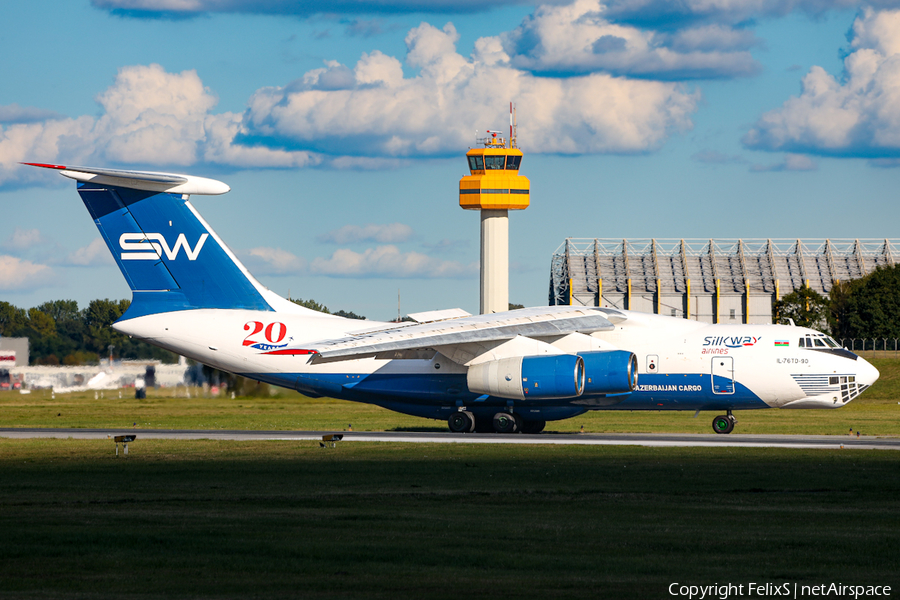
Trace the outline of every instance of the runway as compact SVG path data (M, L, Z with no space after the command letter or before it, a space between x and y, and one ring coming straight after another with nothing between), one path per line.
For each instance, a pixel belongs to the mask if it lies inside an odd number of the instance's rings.
M12 438L105 439L124 434L135 434L137 439L226 440L250 441L281 440L322 440L324 435L343 434L343 442L512 444L601 445L631 445L657 447L723 447L821 449L871 449L900 450L900 438L863 436L859 438L846 436L835 436L718 434L643 434L639 433L571 434L559 434L547 433L534 435L512 434L455 434L448 432L389 432L203 430L121 429L56 429L34 428L0 428L0 438Z

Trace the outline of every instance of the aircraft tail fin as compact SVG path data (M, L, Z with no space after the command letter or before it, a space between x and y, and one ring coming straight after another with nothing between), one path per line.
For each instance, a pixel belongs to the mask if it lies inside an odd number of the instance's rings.
M287 302L258 283L188 201L188 194L220 194L229 191L228 185L212 180L184 175L25 163L59 170L62 174L78 181L78 191L134 295L131 307L124 318L131 318L148 314L200 308L236 308L273 311L273 305Z

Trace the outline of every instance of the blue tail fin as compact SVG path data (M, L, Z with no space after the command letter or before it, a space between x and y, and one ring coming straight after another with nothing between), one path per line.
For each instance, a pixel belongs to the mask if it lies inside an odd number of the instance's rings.
M189 203L186 195L87 182L78 184L78 191L133 292L134 298L126 318L161 312L201 308L237 308L272 311L272 307L263 296L263 290Z

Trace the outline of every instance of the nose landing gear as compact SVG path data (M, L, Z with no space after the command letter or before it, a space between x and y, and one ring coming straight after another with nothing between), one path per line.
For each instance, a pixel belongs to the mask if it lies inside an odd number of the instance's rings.
M736 420L733 415L731 410L728 410L726 415L721 415L717 416L713 419L712 426L714 430L717 434L728 434L732 432L736 423Z

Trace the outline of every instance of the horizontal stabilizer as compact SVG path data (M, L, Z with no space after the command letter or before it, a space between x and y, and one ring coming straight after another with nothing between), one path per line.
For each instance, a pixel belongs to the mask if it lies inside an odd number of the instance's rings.
M152 172L86 167L57 165L38 163L21 163L21 164L57 170L62 175L80 182L89 182L100 185L107 185L130 189L191 195L219 195L230 191L230 187L222 182L206 178L172 173Z

